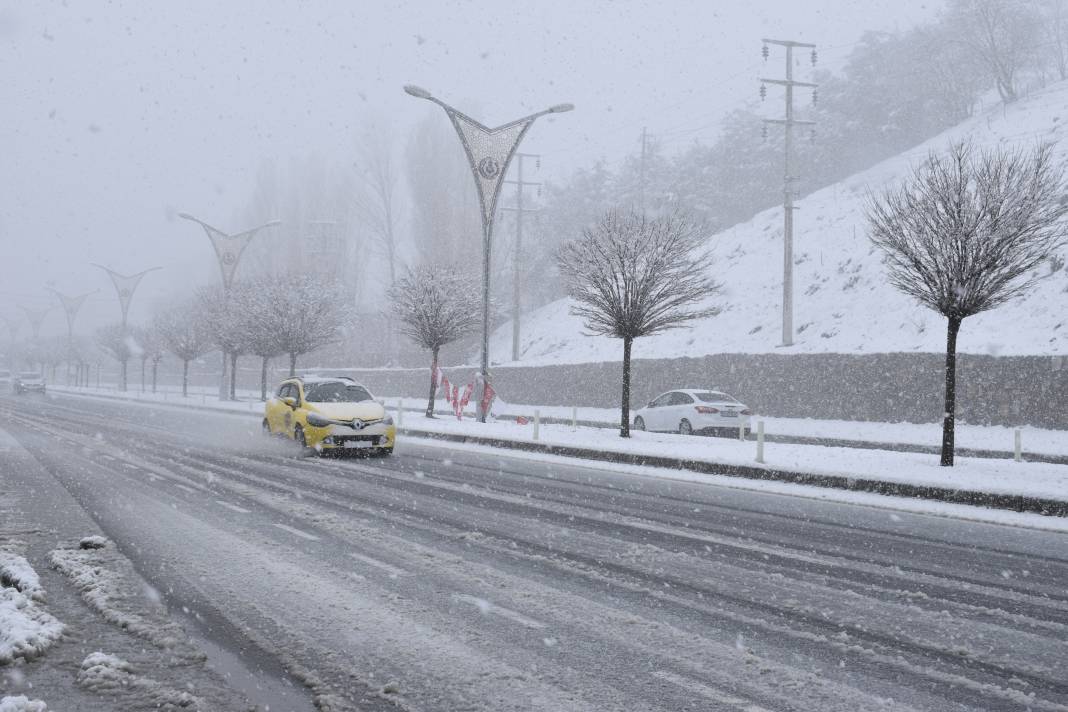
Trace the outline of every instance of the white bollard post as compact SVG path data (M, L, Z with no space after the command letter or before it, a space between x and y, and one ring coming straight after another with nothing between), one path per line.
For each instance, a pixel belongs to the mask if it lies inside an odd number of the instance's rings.
M738 437L740 441L745 441L745 427L744 423L739 425Z
M397 421L396 426L398 430L403 428L403 415L404 411L403 406L403 399L398 399L397 406Z
M1017 463L1022 461L1022 438L1020 429L1016 429L1014 432L1014 459Z
M757 421L757 449L756 462L762 464L764 463L764 421Z
M536 442L539 438L540 418L540 413L539 409L534 411L533 432L533 438Z
M577 430L577 407L572 406L571 426L573 430Z

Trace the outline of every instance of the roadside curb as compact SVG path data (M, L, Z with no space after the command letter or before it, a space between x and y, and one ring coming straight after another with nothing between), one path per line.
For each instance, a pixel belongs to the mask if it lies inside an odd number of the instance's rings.
M580 447L545 444L468 435L435 433L404 428L402 434L446 441L465 443L631 465L681 469L702 473L750 479L777 481L919 499L923 499L1064 517L1068 516L1068 501L1016 495L918 485L836 475L828 475L773 468L720 463L710 461L614 452Z
M599 449L461 434L432 432L405 427L397 429L400 434L434 440L481 445L509 450L515 450L621 464L687 470L699 473L768 481L779 481L828 488L939 501L1068 518L1068 501L1036 497L892 482L874 479L822 474L769 467L720 463L708 460L699 460L607 451ZM216 408L190 403L145 401L129 397L63 390L55 392L71 395L175 407L245 416L260 417L260 413ZM892 443L882 449L893 450Z

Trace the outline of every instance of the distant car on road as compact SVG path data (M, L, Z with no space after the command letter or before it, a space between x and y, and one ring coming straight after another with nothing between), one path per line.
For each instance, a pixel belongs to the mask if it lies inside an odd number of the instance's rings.
M677 389L662 394L634 413L634 429L687 434L711 434L727 431L736 435L741 427L748 433L751 413L747 406L728 394L708 389Z
M271 399L267 400L262 426L265 433L291 438L303 447L317 451L365 451L371 454L390 455L394 449L396 429L392 418L364 386L348 377L318 377L307 376L290 378L282 382Z
M14 389L17 394L29 392L37 392L44 393L46 389L46 384L43 374L36 372L22 372L14 379Z

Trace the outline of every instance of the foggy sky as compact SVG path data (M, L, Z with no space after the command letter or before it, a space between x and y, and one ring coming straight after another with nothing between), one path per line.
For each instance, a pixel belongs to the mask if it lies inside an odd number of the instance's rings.
M781 54L764 66L759 54L762 35L817 42L823 68L835 68L865 29L905 28L932 17L940 4L915 0L828 0L816 3L678 0L609 3L568 0L380 3L376 2L20 2L0 0L0 136L0 241L5 261L0 315L21 316L16 305L53 305L45 284L73 293L98 289L79 318L79 332L119 316L112 286L89 262L100 262L127 273L158 265L166 268L147 276L134 302L130 321L146 318L162 298L219 277L204 233L173 215L186 210L228 231L247 227L234 222L250 195L261 161L317 154L343 163L352 160L356 132L372 119L389 125L401 141L412 124L437 108L403 94L402 84L417 83L492 126L566 100L577 105L576 112L538 120L522 149L543 154L543 179L604 158L613 163L635 148L643 124L671 150L714 135L717 118L756 97L758 76L782 72ZM64 330L58 308L46 320L45 334ZM782 107L769 99L769 116Z

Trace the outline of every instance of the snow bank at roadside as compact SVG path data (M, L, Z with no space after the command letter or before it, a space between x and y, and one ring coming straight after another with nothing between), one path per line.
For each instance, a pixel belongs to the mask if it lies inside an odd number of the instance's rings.
M597 428L541 425L538 441L533 439L533 428L509 422L486 423L414 417L405 420L404 428L423 432L485 437L519 442L584 448L652 457L666 457L727 465L751 466L857 479L869 479L895 483L1060 500L1068 499L1068 466L1045 463L958 457L954 468L940 467L937 455L814 445L771 443L765 444L764 465L755 463L756 443L725 438L706 438L663 433L633 432L630 439L621 439L616 431Z
M183 709L198 710L203 709L203 701L189 692L169 688L150 678L136 674L132 665L125 660L116 656L100 652L93 652L82 661L77 678L78 684L90 691L106 694L136 695L151 708L164 709Z
M7 696L0 698L0 712L48 712L47 706L43 701L37 700L32 700L23 695L11 697Z
M43 602L45 590L41 587L38 575L24 557L5 551L0 549L0 585L14 588L23 594L38 602Z
M38 605L34 599L14 587L4 585L0 590L0 665L9 664L19 658L30 660L39 656L62 637L64 625ZM22 571L32 580L36 580L36 573L27 565L28 571Z
M67 576L78 590L85 602L108 621L160 648L169 650L189 660L204 660L204 654L192 646L181 627L169 620L161 606L158 615L150 616L135 612L135 608L144 609L145 601L130 602L131 593L137 585L118 572L119 558L104 537L96 537L93 542L94 546L87 548L53 550L48 557L52 567Z

